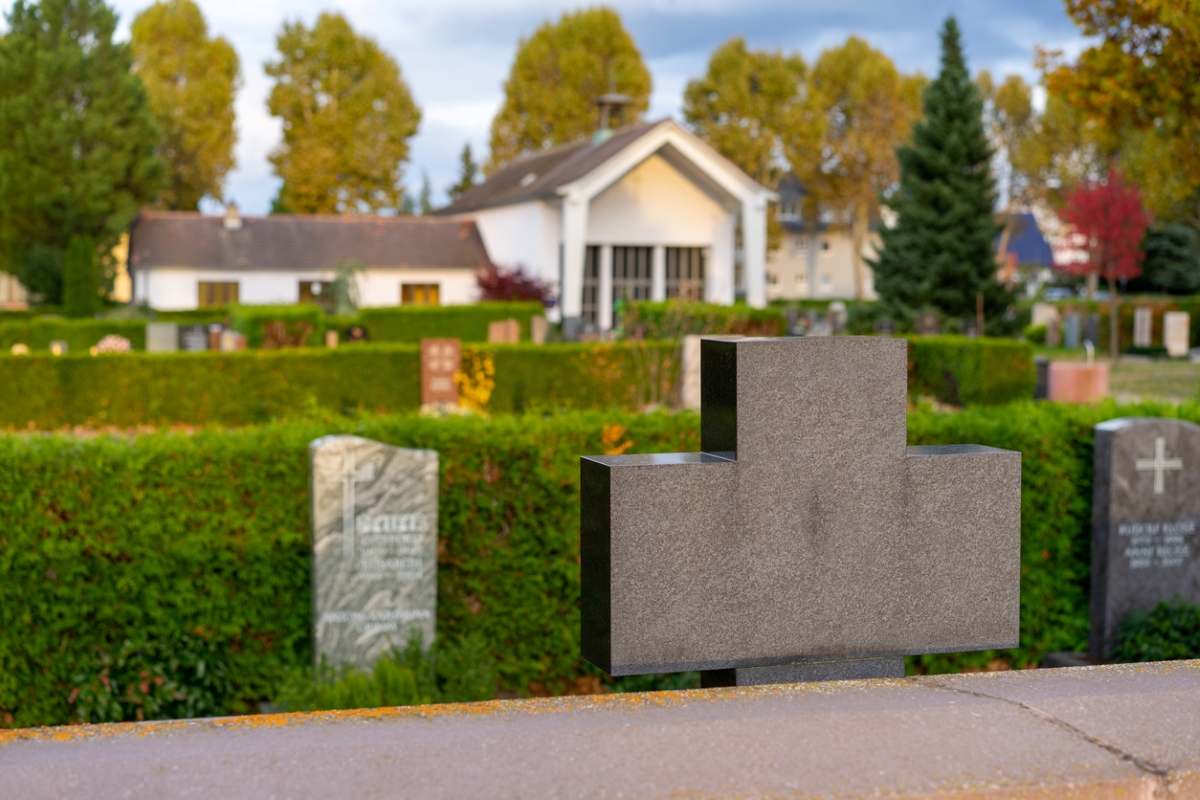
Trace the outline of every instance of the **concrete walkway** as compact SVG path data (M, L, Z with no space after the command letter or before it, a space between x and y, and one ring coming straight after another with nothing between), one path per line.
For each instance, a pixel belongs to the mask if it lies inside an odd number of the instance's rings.
M0 731L0 796L7 798L116 797L310 798L377 797L409 798L947 796L976 798L1200 797L1200 661L1154 664L519 701L175 722Z

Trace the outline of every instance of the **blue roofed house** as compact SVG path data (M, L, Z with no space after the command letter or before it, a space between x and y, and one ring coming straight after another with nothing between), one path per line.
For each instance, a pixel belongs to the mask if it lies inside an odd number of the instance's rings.
M1044 235L1034 214L1027 211L1000 215L1000 220L1006 227L996 239L996 252L999 265L998 277L1010 286L1022 282L1031 296L1036 294L1038 288L1050 280L1055 262L1053 249Z

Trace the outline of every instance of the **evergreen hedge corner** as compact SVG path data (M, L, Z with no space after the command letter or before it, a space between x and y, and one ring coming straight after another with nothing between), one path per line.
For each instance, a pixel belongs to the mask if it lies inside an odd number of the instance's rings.
M488 342L488 324L515 317L520 325L522 341L529 341L531 317L545 314L545 308L537 301L487 301L470 305L373 307L360 309L356 323L365 328L371 342L394 342L417 343L423 338L457 338L467 342Z

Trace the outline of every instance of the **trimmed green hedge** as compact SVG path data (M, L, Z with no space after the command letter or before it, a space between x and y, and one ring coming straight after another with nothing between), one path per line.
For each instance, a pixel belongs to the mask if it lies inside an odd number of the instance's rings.
M46 429L77 425L129 427L178 423L244 425L300 415L314 408L340 413L412 411L420 407L419 345L363 345L336 349L306 348L232 353L112 354L97 356L0 356L0 427ZM496 367L495 387L488 409L500 413L543 407L596 408L644 406L653 384L641 359L634 354L660 351L653 343L608 345L481 345L464 347L464 353L491 353Z
M0 352L8 354L14 344L25 344L33 352L48 352L52 341L60 340L68 342L68 353L85 354L108 334L115 334L129 339L133 350L145 350L145 322L136 320L82 319L67 319L55 317L36 317L23 320L0 320Z
M335 349L310 348L222 353L127 354L48 356L0 356L0 428L52 429L75 425L127 427L178 423L243 425L293 417L313 407L341 413L360 412L386 413L416 410L420 404L419 348L415 345L366 345ZM622 408L631 410L670 404L679 364L675 343L638 340L612 344L508 345L465 345L463 354L486 353L494 357L496 385L487 409L499 413L558 408ZM910 388L914 395L931 395L944 402L987 405L1031 397L1034 378L1029 346L1004 340L940 338L910 340Z
M403 342L416 343L423 338L458 338L466 342L487 342L489 323L515 317L520 325L522 340L528 341L530 334L530 321L533 316L544 315L545 311L541 304L535 301L498 302L498 301L456 306L364 308L360 310L357 323L365 327L372 342Z
M723 305L675 300L663 302L633 302L620 321L620 325L625 335L649 339L675 339L690 334L735 334L751 336L778 336L786 332L786 319L781 309L776 307L758 309L743 304Z
M1032 348L1026 343L993 338L972 339L954 336L923 337L911 336L909 340L909 390L912 395L927 395L955 405L995 405L1032 398L1036 378Z
M306 324L310 331L304 343L310 347L323 346L326 326L326 316L322 308L314 304L295 304L271 306L250 306L236 305L231 307L228 317L230 327L246 336L247 347L253 349L262 348L264 341L264 330L266 325L278 321L283 322L288 335L292 335L299 331L299 324Z
M215 649L227 692L216 705L222 713L253 710L258 701L272 697L311 660L307 443L321 434L348 432L400 446L432 448L441 452L438 627L445 645L481 647L496 667L499 689L521 693L562 692L597 672L579 661L578 455L602 452L604 428L619 423L634 452L690 451L699 446L696 414L631 416L585 411L551 417L314 419L241 431L90 438L40 435L0 437L0 721L8 725L58 724L77 717L80 697L71 693L111 666L119 654L135 654L152 674L163 642L181 642L194 661ZM909 444L975 443L1023 451L1021 647L1010 651L933 655L911 659L912 670L932 672L1035 664L1047 650L1080 650L1086 646L1093 424L1119 415L1175 415L1200 422L1200 406L1081 407L1030 403L945 414L920 406L909 415Z

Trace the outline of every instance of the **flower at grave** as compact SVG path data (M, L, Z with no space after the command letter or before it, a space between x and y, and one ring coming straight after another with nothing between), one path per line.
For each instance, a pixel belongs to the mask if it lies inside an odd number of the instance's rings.
M17 343L11 346L11 353L14 355L29 355L30 351L28 346L22 343Z
M614 423L605 427L601 437L604 455L620 455L625 453L634 443L630 440L621 441L627 431L627 427L618 423Z
M115 334L108 334L95 346L96 353L122 353L131 352L132 348L129 339Z
M464 351L462 357L462 369L456 372L454 378L459 387L459 406L484 415L495 386L494 377L495 373L494 356L490 353L475 351Z

